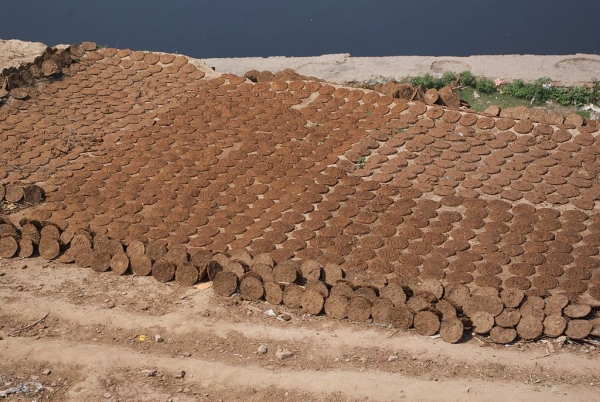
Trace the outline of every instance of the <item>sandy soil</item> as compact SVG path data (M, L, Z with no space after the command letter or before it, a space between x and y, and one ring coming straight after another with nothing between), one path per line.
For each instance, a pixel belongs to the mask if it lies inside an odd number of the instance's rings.
M38 260L2 260L0 268L0 293L2 301L0 312L1 388L33 380L45 385L44 400L79 401L118 400L122 401L265 400L357 401L362 400L389 401L403 399L415 401L497 401L500 395L514 401L599 400L598 350L585 344L563 344L555 342L521 343L507 347L493 345L480 338L470 338L457 345L449 345L439 340L367 324L333 321L324 317L305 316L278 306L276 313L289 313L290 321L270 317L263 313L273 307L265 302L252 303L240 302L238 298L217 298L210 289L182 288L174 284L160 284L150 277L115 276ZM276 357L278 349L290 350L294 356L283 360ZM9 400L31 400L31 396L11 396ZM257 353L261 345L267 348L266 354ZM160 335L165 341L155 342L156 335Z
M453 346L436 339L365 323L355 323L305 315L263 302L241 302L238 297L219 298L210 289L182 288L174 283L160 284L150 277L116 276L38 259L0 261L0 391L31 381L42 383L45 388L41 393L10 395L8 401L230 401L245 400L268 401L440 401L560 401L567 400L599 401L600 378L597 347L590 343L565 343L549 340L500 346L474 335ZM25 47L17 57L6 53L6 42L2 42L0 65L27 56ZM264 314L274 308L277 318ZM289 352L290 357L282 359L281 351Z
M0 39L0 68L17 67L22 64L33 61L34 58L41 54L46 47L44 44L37 42L28 42L17 40L6 40Z

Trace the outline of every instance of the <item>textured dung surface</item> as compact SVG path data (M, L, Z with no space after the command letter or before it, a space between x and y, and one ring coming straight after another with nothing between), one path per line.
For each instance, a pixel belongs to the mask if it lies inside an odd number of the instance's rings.
M0 183L7 192L14 183L38 183L44 191L44 203L31 213L33 219L55 222L62 230L83 228L129 245L138 240L147 243L146 254L154 262L178 246L215 253L245 249L236 261L244 270L250 256L260 255L277 263L294 259L307 263L296 270L307 279L323 279L332 287L342 272L358 287L375 286L398 308L404 304L402 289L385 283L399 284L405 289L431 292L474 315L481 309L497 317L504 307L518 308L525 295L542 299L564 293L575 303L597 307L600 303L600 215L597 153L600 149L596 123L518 108L503 110L499 118L400 100L374 92L331 85L295 76L292 81L252 82L230 74L208 79L182 56L159 58L151 53L102 50L86 52L81 61L63 69L64 77L35 85L25 100L10 99L0 106L0 164L13 169L0 169ZM538 321L562 308L542 301L521 306ZM276 264L271 282L294 282L294 271L287 267L283 276ZM131 271L148 275L148 260L131 256ZM469 296L469 290L491 287L503 290L499 297L486 295ZM519 332L534 338L541 328L523 324ZM298 289L291 291L289 303L300 306ZM207 271L211 280L219 270ZM347 313L355 314L353 301Z

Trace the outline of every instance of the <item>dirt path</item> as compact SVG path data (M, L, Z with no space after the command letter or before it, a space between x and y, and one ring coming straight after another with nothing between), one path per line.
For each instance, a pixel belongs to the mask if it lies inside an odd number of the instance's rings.
M459 345L448 345L439 340L370 325L335 321L322 317L309 317L277 307L277 313L290 313L290 322L269 317L262 313L272 307L266 303L240 303L237 298L217 298L212 291L156 283L152 278L117 277L39 260L3 260L0 270L0 308L2 362L0 368L4 383L35 380L50 388L42 392L51 400L139 400L143 401L232 400L364 400L389 401L401 399L420 401L450 400L455 401L494 401L500 395L515 401L548 401L570 399L598 401L597 351L586 346L533 343L502 347L473 338ZM294 356L281 360L275 356L278 348L290 350ZM256 352L261 344L267 348L265 355ZM47 319L20 331L47 314ZM11 396L12 400L30 400L22 396ZM160 335L165 341L156 343L155 335ZM146 342L139 341L139 335L146 335ZM42 374L48 368L50 375Z

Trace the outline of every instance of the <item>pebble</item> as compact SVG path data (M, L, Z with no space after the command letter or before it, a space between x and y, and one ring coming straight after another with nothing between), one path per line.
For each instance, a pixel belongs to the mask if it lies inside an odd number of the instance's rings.
M280 314L277 318L284 321L290 321L291 319L291 315L287 314Z
M185 371L179 371L181 372L174 377L177 379L183 379L185 377L186 373Z
M268 350L268 348L264 345L260 345L258 348L257 353L260 354L266 354Z
M51 370L50 369L46 369L42 371L42 374L45 375L49 375L51 374Z
M282 348L278 348L278 349L276 353L276 357L281 360L283 360L291 357L294 356L294 353L287 349Z
M146 376L147 377L154 377L156 374L156 370L152 370L146 369L144 370L142 370L142 374Z
M396 361L400 358L399 357L395 355L392 355L388 357L387 361L390 362Z
M164 340L161 335L157 334L156 336L155 334L155 341L158 342L163 342Z

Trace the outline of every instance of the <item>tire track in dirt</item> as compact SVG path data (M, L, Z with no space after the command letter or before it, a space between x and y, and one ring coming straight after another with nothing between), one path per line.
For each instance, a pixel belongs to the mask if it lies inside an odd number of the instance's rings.
M364 372L340 371L295 370L283 369L272 371L257 367L238 367L217 362L210 362L195 358L181 359L174 359L170 356L140 354L124 348L104 345L75 344L58 340L47 340L42 344L34 340L19 338L9 338L6 342L3 354L5 359L22 360L27 354L29 359L57 364L81 365L112 370L123 368L134 370L150 367L173 373L184 370L190 378L201 379L202 383L212 386L235 386L264 388L270 386L276 386L284 389L331 393L335 392L354 397L367 397L374 400L395 400L405 397L409 400L422 401L438 401L443 394L445 400L462 400L495 401L500 394L514 401L542 401L561 400L564 395L552 394L549 389L539 393L523 384L473 380L466 389L463 382L449 381L435 382L403 377L402 375L375 371ZM585 400L594 400L598 395L591 390L587 391L578 390L579 395ZM569 393L568 387L564 387L563 393Z

